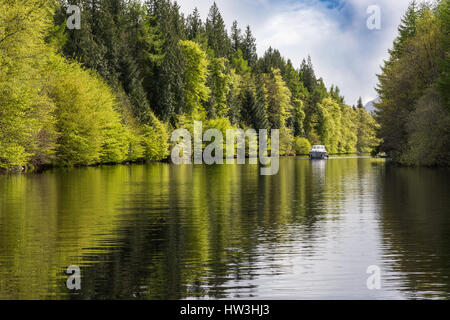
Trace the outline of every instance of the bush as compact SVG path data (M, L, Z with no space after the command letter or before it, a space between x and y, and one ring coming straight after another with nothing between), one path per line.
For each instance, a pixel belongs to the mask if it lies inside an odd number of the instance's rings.
M294 138L292 134L291 135L291 130L283 126L280 130L279 135L280 133L279 140L280 138L279 143L280 155L283 156L289 156L293 155L294 151L294 145L293 147Z
M169 134L166 125L159 120L155 115L151 114L151 125L143 125L143 133L142 144L144 148L144 155L146 160L157 161L166 159L169 155Z
M310 143L306 138L300 137L296 137L294 143L294 147L296 155L308 155L312 147Z

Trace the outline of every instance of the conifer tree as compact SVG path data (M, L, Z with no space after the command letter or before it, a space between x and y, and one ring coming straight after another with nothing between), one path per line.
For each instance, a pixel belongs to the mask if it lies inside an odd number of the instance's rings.
M251 29L249 25L247 25L246 29L245 34L242 40L242 46L241 46L243 54L244 59L248 61L249 66L253 68L254 67L256 63L258 58L257 55L256 40L253 35Z
M214 2L210 9L206 23L206 33L208 40L208 46L213 50L216 57L229 57L231 53L232 45L227 33L224 21L218 7L216 3Z
M317 84L317 78L316 78L312 63L311 56L310 58L309 54L307 60L303 59L300 69L300 76L301 80L308 91L309 93L313 92Z
M363 109L364 107L362 100L362 99L360 96L357 102L357 108L359 109Z
M193 40L195 39L204 32L204 27L200 17L200 13L199 13L197 6L192 13L187 17L186 22L187 26L186 27L187 39L189 40Z
M238 26L238 22L235 20L231 28L231 37L232 47L234 51L235 52L237 52L240 48L242 51L242 46L243 40L242 36L241 31Z

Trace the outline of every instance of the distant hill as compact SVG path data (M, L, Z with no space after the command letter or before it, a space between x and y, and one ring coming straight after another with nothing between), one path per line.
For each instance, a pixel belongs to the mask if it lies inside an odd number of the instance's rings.
M379 98L372 100L367 103L364 107L368 113L373 114L374 110L375 112L375 108L374 104L380 102Z

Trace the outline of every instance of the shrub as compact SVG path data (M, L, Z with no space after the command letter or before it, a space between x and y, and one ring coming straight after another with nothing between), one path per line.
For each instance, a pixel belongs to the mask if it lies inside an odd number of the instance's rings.
M151 117L151 125L143 125L143 133L142 144L144 148L144 156L146 160L156 161L163 160L167 158L169 154L169 135L168 130L165 124L160 121L156 116L152 114Z
M306 138L300 137L296 137L294 143L294 147L296 155L304 155L309 154L310 151L312 147L310 143Z

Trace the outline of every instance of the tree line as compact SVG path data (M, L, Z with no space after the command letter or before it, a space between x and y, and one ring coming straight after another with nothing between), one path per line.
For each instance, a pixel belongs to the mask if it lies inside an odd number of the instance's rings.
M169 0L34 0L0 0L0 148L0 167L4 169L58 165L67 166L165 159L169 154L171 129L191 128L193 120L203 120L203 129L214 128L224 131L234 128L280 129L280 154L285 155L306 154L312 144L325 144L330 153L370 152L379 142L376 136L377 123L362 107L361 100L356 108L346 105L338 86L326 87L322 78L317 77L309 56L297 68L276 49L270 48L259 58L257 54L255 38L249 25L243 28L235 21L228 32L218 6L213 4L204 22L197 9L185 17L177 3ZM81 10L81 30L66 29L68 5L78 5Z
M448 0L438 1L417 3L416 1L411 2L398 29L399 33L393 44L389 59L385 62L381 72L378 76L379 82L377 89L381 101L376 106L377 118L381 126L379 136L382 140L380 149L392 157L395 162L405 165L440 166L450 166L450 104L449 100L450 86L450 61L449 48L450 12Z

